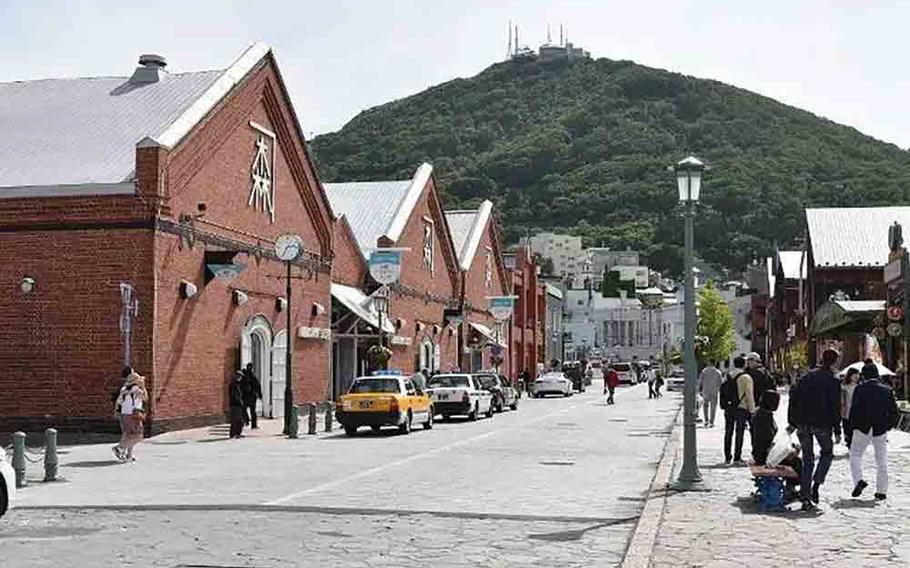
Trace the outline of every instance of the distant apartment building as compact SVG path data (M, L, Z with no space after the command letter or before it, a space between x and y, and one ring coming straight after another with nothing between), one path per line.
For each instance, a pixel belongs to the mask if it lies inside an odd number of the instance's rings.
M529 246L532 252L552 261L553 267L553 275L563 278L568 277L573 277L581 271L584 258L581 237L554 233L546 232L537 234L529 238Z

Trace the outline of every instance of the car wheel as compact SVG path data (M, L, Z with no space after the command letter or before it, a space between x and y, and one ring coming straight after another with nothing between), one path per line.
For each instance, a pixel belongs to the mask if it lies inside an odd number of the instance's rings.
M564 397L568 397L571 396L571 390L568 391L564 393Z
M469 413L468 418L471 421L475 421L478 419L479 411L479 403L475 403L473 410Z
M430 430L433 428L434 418L433 410L431 409L428 415L427 421L423 423L423 428L426 430Z
M399 433L403 435L408 435L411 431L412 415L409 410L404 422L398 426Z
M354 426L344 426L344 430L347 436L355 436L357 432L357 428Z
M374 433L378 434L381 430L381 426L375 425L370 427L373 432Z
M443 414L442 417L442 421L444 422L448 422L450 419L450 415L446 414Z
M518 403L517 399L510 405L510 409L515 412L518 408Z

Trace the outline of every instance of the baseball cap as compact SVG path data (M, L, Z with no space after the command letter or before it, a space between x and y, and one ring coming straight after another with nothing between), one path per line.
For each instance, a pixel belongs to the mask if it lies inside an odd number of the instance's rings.
M761 359L760 355L756 352L751 352L746 355L745 359L748 361L748 360L752 360L760 362L762 360Z

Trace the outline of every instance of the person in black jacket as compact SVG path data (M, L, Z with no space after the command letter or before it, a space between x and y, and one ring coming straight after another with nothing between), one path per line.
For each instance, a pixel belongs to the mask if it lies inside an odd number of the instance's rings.
M262 391L261 384L254 372L252 363L248 363L242 371L243 377L241 384L241 389L243 396L243 420L244 424L251 424L251 429L258 429L256 408L257 400L262 400Z
M854 389L849 421L853 429L852 443L850 449L850 462L852 478L855 486L851 496L859 497L867 485L862 476L862 462L865 451L871 442L874 448L876 465L876 492L874 496L878 500L886 499L888 484L887 453L887 432L896 425L899 415L893 391L879 380L879 373L875 364L865 364L861 372L865 380Z
M811 371L798 381L791 390L788 411L788 423L797 430L802 453L803 468L801 478L800 495L803 511L811 511L819 501L819 488L824 482L833 460L833 432L840 419L840 384L833 369L839 358L839 352L830 349L823 351L821 366ZM814 449L814 442L819 443L820 453L819 460L816 468Z
M754 462L759 465L765 465L778 430L774 415L779 406L780 395L775 388L762 393L761 402L754 416L752 436L752 453ZM799 476L802 470L802 463L798 455L798 449L792 449L791 453L777 465L792 467ZM787 479L788 494L795 497L796 491L800 480Z
M228 393L230 417L230 438L242 438L244 407L244 400L242 388L242 384L244 377L243 372L238 370L234 374L233 378L229 384Z
M753 383L753 391L755 404L760 406L761 397L766 391L775 390L775 386L768 373L762 364L760 355L755 352L750 352L746 357L746 371L752 379Z

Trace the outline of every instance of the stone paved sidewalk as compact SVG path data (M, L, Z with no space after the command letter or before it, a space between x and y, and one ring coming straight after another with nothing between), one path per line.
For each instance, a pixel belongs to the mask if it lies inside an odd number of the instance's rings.
M887 502L874 502L874 462L870 447L864 463L867 480L871 485L861 499L850 498L852 487L846 447L842 444L835 447L835 459L826 482L821 489L821 505L816 513L801 513L797 504L791 505L791 512L773 514L759 513L750 495L753 485L747 467L726 466L723 462L723 423L712 429L698 428L699 466L709 492L668 493L651 558L652 567L710 566L867 567L910 566L910 487L910 435L897 431L889 432L889 470L891 479ZM777 423L781 426L785 424L786 395L782 397ZM744 457L751 454L747 431ZM681 461L681 454L677 453L673 479Z

